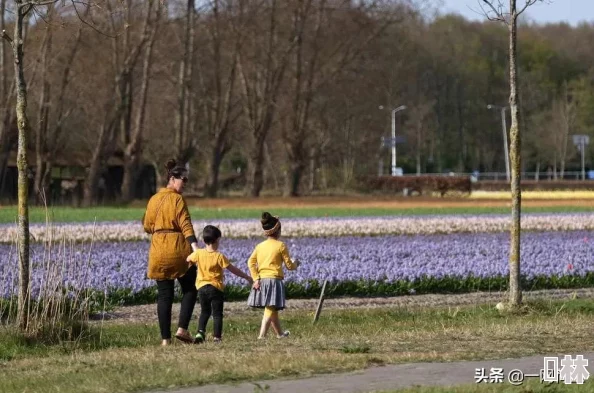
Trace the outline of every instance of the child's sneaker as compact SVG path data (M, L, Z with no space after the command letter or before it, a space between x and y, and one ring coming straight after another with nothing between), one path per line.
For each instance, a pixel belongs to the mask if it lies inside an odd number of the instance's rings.
M204 342L205 340L205 334L202 332L198 332L195 337L194 342L196 344L200 344Z
M222 338L216 337L214 338L213 339L213 343L218 344L220 344L222 342Z
M288 337L290 335L290 331L286 330L288 331L284 331L282 334L277 336L278 339L280 339Z

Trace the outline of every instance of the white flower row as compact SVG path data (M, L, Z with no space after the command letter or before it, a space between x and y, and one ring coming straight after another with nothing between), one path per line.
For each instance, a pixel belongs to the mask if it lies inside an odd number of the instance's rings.
M402 235L503 232L509 230L511 220L509 216L497 215L445 215L436 216L337 218L316 218L286 219L282 220L282 232L284 237L327 237L357 235L371 236L376 235ZM44 224L32 224L30 230L34 241L40 241L65 239L75 241L126 241L145 240L149 238L138 222L107 222L98 224L88 223L79 223L57 224L49 227ZM522 229L532 231L559 231L594 230L594 214L574 213L576 214L527 214L522 216ZM209 224L219 226L225 237L236 238L262 237L262 231L258 220L212 220L208 222L200 220L193 223L198 237L203 226ZM13 242L17 237L16 225L0 225L0 243Z

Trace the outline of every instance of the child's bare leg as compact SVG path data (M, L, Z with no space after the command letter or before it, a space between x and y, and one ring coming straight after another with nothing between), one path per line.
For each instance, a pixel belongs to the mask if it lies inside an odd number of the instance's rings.
M266 335L272 321L272 317L273 309L269 307L266 307L262 321L259 338L264 338Z
M278 338L283 333L281 329L280 320L279 321L278 311L274 310L272 315L271 318L271 325Z

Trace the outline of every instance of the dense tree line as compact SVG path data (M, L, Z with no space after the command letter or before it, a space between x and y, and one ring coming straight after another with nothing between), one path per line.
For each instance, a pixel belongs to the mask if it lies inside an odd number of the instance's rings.
M69 3L41 7L27 18L24 30L31 131L29 143L36 192L47 189L54 165L75 164L85 167L85 204L95 203L101 178L113 156L121 159L124 171L119 198L130 201L143 162L153 164L159 174L166 158L175 157L191 166L193 179L209 196L217 196L226 178L242 186L246 195L257 196L265 189L273 188L290 196L322 189L351 186L357 177L377 174L380 160L389 170L389 151L381 147L380 138L389 134L391 124L390 109L403 104L408 108L397 115L397 130L407 141L398 145L398 164L407 173L505 171L500 112L486 109L488 104L506 106L509 97L507 32L504 26L488 21L475 23L454 15L433 16L413 2L393 0L356 1L344 0L239 0L181 1L100 0L75 8ZM590 49L594 26L540 25L523 23L517 39L524 171L546 171L550 167L557 178L581 163L571 139L572 134L594 134L594 52ZM11 151L16 151L16 116L13 111L16 94L6 41L0 47L0 173L5 175ZM11 5L2 0L1 28L13 25ZM587 148L586 165L591 164L592 147Z

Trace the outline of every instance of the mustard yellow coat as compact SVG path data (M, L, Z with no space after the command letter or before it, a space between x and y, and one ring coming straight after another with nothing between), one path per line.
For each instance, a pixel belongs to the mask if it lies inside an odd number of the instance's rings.
M162 188L149 200L143 220L144 231L152 235L150 248L147 275L149 279L162 280L175 279L182 276L187 272L189 265L185 259L193 252L186 238L191 236L195 236L189 212L184 198L174 190L166 188Z

